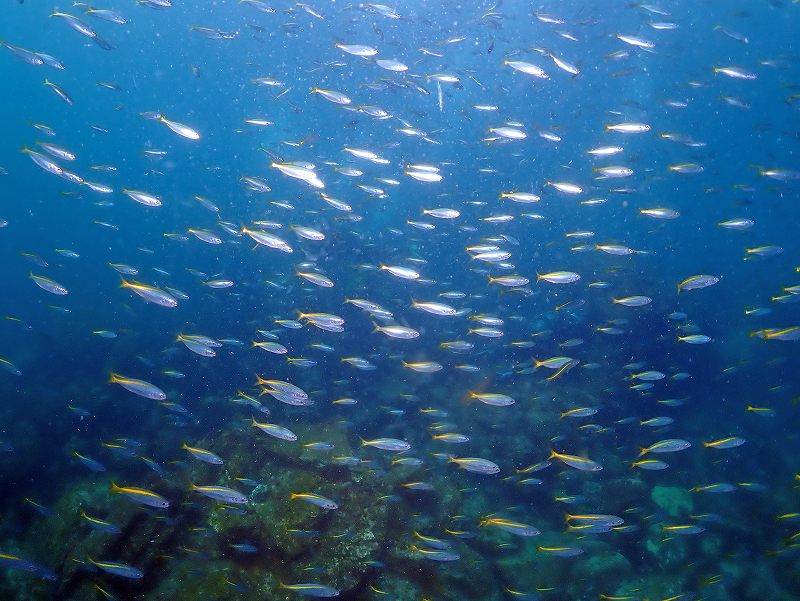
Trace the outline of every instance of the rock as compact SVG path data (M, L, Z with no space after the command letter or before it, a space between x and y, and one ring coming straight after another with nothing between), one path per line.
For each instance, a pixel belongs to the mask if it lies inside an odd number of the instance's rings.
M693 500L691 494L685 489L676 487L654 486L651 492L651 498L656 505L664 511L671 517L677 517L689 515L693 512Z

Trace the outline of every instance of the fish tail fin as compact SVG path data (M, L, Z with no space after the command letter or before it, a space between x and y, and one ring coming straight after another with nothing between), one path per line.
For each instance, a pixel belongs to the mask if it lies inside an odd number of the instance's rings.
M121 489L117 484L112 481L109 489L111 493L119 493Z
M119 375L114 372L110 372L109 376L108 383L115 383L118 381Z
M640 452L638 456L636 457L641 457L648 453L649 449L645 448L640 448Z

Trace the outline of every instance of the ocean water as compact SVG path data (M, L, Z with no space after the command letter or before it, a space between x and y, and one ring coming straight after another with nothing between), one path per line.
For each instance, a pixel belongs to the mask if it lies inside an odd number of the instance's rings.
M794 2L400 2L389 5L352 2L156 1L63 4L5 0L0 25L0 479L0 599L296 599L304 596L394 600L788 600L800 598L799 301L800 6Z

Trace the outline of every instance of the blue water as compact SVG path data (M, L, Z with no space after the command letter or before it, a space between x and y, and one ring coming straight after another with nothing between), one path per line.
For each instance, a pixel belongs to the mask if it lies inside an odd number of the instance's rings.
M10 599L292 598L335 593L346 599L798 599L798 345L798 190L798 6L790 2L662 3L512 2L360 4L276 2L266 14L250 2L183 2L161 11L125 1L111 7L127 20L120 26L85 13L87 7L7 0L0 23L0 253L0 444L0 596ZM57 144L77 156L57 165L114 191L100 194L40 169L24 148L49 156L36 142ZM127 280L187 294L173 309L146 302L127 288L109 262L138 268ZM249 503L232 511L188 489L189 482L245 490ZM296 408L263 393L255 375L301 387L313 404ZM111 482L157 493L169 501L168 510L143 509L108 491ZM670 464L657 472L632 466L641 450L668 438L692 443L684 451L641 456ZM166 405L108 383L111 371L156 386L166 394ZM225 339L212 358L197 355L176 339L180 334ZM135 565L145 576L134 580L105 572L87 558ZM297 312L334 314L344 319L344 332L323 331ZM590 516L619 516L625 523L597 532L564 514ZM292 254L257 244L241 228L277 235L293 248ZM461 469L447 457L487 459L500 469L491 475ZM280 441L252 428L251 419L292 429L298 441ZM121 526L119 535L93 534L80 510ZM335 511L288 499L288 492L318 494L338 502ZM362 445L358 438L406 440L411 450L399 453ZM183 442L221 455L225 465L211 468L182 449ZM71 28L58 9L75 16L107 42L108 50ZM156 112L199 133L199 140L183 138L145 112ZM678 292L679 283L701 273L720 278L712 287ZM52 54L66 66L30 65L12 52ZM273 162L319 177L324 190L280 173ZM450 304L457 315L442 317L412 306L412 301ZM537 274L570 271L581 277L569 285L537 281ZM144 191L162 200L160 208L135 203L122 189ZM393 320L358 309L351 299L367 299L393 314ZM478 244L511 253L493 262L474 258ZM546 79L522 73L503 61L524 61L544 69ZM373 57L355 57L335 45L364 44L378 51ZM49 278L69 291L56 296L37 286L31 275ZM506 394L514 404L494 407L469 394ZM532 363L561 355L573 361L562 372ZM276 355L250 345L271 337L289 350ZM375 326L412 328L409 341L374 331ZM523 536L491 519L535 527L539 536ZM606 131L619 123L647 124L643 134ZM400 266L418 271L417 279L398 278L380 266ZM488 278L521 275L531 282L506 288ZM665 206L680 216L657 220L639 212ZM263 178L271 192L248 191L242 177ZM314 227L325 240L304 240L290 226ZM603 178L598 168L629 167L630 177ZM542 197L526 205L500 196L514 191ZM334 287L315 286L296 272L323 274ZM420 374L403 363L437 362L441 370ZM523 469L547 460L552 450L568 456L534 472ZM223 243L206 244L187 230L212 231ZM704 446L730 436L746 441L730 449ZM316 89L343 93L349 104L329 103ZM743 231L718 225L735 217L754 222ZM611 301L636 295L651 299L639 308ZM72 452L100 461L106 471L92 472ZM344 149L370 149L384 162L358 158ZM468 436L461 445L432 438L444 432ZM500 126L525 132L524 140L498 137ZM387 71L375 59L397 59L407 70ZM619 154L597 158L588 149L621 146ZM67 90L70 106L42 82L47 79ZM412 176L434 168L442 181L422 182ZM473 348L453 353L441 344L468 340ZM455 208L458 217L440 220L426 211ZM633 254L611 255L595 246L622 245ZM639 423L657 416L675 420L656 429ZM357 356L375 367L363 371L342 360ZM243 401L242 393L263 403L270 416ZM701 345L677 338L700 334L711 339ZM562 193L553 183L573 183L580 192ZM139 456L157 461L164 472L154 473ZM351 206L336 210L319 192ZM218 214L192 198L198 195L217 205ZM307 449L314 442L332 442L333 450ZM215 278L232 281L226 289L207 286ZM561 416L573 409L590 409L584 417ZM686 163L701 172L689 174L673 169Z

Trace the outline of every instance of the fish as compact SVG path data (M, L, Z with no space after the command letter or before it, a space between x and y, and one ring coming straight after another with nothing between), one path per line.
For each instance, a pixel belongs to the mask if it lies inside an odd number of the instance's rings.
M590 459L567 454L562 454L552 450L548 458L548 462L551 459L557 459L569 466L581 471L598 471L602 470L602 466L598 463Z
M53 581L58 579L55 573L44 567L20 556L9 553L0 552L0 565L12 569L20 570L37 574L41 579Z
M84 465L91 471L97 473L101 473L107 471L106 467L100 462L94 459L81 454L76 451L73 451L72 456L74 457Z
M38 287L52 294L60 296L64 296L68 294L67 288L52 279L30 273L29 276Z
M217 465L221 465L225 462L220 457L213 453L204 449L189 446L189 445L183 442L182 448L198 459L206 463Z
M480 520L479 525L481 527L492 526L518 536L529 537L537 536L541 534L540 530L531 525L506 519L501 517L486 516Z
M117 562L103 561L97 561L89 557L88 559L90 564L109 574L133 580L139 580L144 577L144 573L139 569L127 564Z
M292 442L297 441L297 435L287 428L275 424L267 423L260 423L253 419L252 420L252 426L275 438Z
M449 457L448 462L457 464L460 468L473 473L488 475L499 473L500 467L495 463L486 459L481 458L467 457L458 458L456 457Z
M197 485L190 483L190 491L197 492L211 499L219 502L240 505L246 504L250 501L247 496L233 489L220 486L211 486Z
M369 440L361 439L361 447L372 447L383 450L395 452L404 452L410 450L411 446L407 441L389 438L380 438Z
M110 490L111 494L121 494L135 503L161 509L165 509L170 506L169 502L164 498L153 492L145 489L134 487L121 487L112 482Z
M639 456L642 456L649 453L669 453L681 451L687 449L692 446L690 442L682 439L664 439L653 444L648 447L641 449Z
M62 87L57 84L45 79L43 84L50 89L65 103L70 106L71 106L75 103L69 93Z
M0 321L0 384L7 423L0 450L9 484L0 500L4 530L2 597L84 596L114 599L142 580L140 596L180 590L192 595L284 597L650 599L796 598L800 593L793 571L798 549L796 419L800 291L796 201L800 187L798 54L792 51L798 3L582 3L405 3L242 0L227 7L159 0L37 8L20 0L4 12L0 62L11 109L3 120L9 143L0 149L2 297L8 316ZM112 485L108 499L97 492L110 479L143 487ZM140 507L114 506L119 495Z
M332 510L338 509L338 504L335 502L329 499L314 493L291 493L289 497L292 500L300 499L312 504L323 509Z
M175 308L178 304L177 299L172 295L158 288L136 282L129 282L123 278L119 288L130 290L147 302L159 305L168 308Z
M322 598L327 598L339 596L339 591L334 588L320 584L314 583L303 583L289 584L281 582L280 584L280 588L297 593L303 596Z
M102 532L106 532L110 534L118 534L123 531L120 527L104 520L87 515L86 512L81 509L81 516L89 525L91 527Z
M167 396L165 392L156 386L146 381L127 377L113 372L110 373L108 383L117 384L129 391L137 395L150 399L160 401L166 400Z

